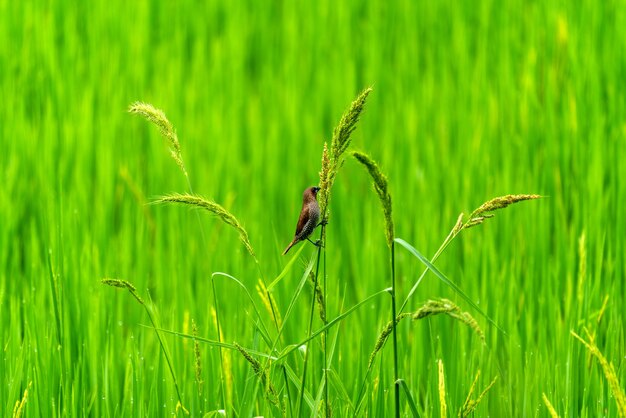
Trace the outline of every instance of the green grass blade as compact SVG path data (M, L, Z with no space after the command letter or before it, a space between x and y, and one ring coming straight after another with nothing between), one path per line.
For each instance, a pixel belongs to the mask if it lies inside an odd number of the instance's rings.
M299 347L314 339L326 330L330 328L348 316L364 304L368 302L376 297L388 292L387 288L382 290L371 295L362 301L353 306L343 313L329 322L324 326L315 332L309 337L296 344L290 345L279 355L277 359L280 360L284 358Z
M250 301L257 316L258 323L260 324L260 328L261 334L264 340L268 346L271 346L270 340L269 333L264 323L261 315L259 310L254 301L247 287L239 280L233 276L226 273L220 272L216 272L211 275L212 281L216 276L228 278L233 281L243 289L246 295Z
M267 288L269 292L282 280L291 269L293 265L298 258L298 257L305 247L304 245L301 245L293 256L278 276L271 282Z
M335 370L330 369L326 371L330 379L329 380L332 385L339 396L339 400L347 404L350 410L354 410L354 405L353 407L352 401L345 387L345 383Z
M299 377L289 365L285 363L284 366L287 374L293 385L299 388L301 386L301 382ZM309 392L309 391L305 389L304 394L304 400L307 404L312 411L314 407L314 402L313 398Z
M503 329L499 327L497 323L479 308L477 304L472 301L459 287L436 268L430 261L411 245L399 237L393 240L401 245L417 258L440 279L444 283L451 288L478 312L497 328L499 330L505 334L507 333Z
M314 258L311 259L304 272L299 283L296 288L296 290L291 298L286 312L284 316L281 329L277 338L278 339L282 333L295 305L295 303L302 291L307 281L308 276L312 270L314 265Z
M58 295L57 276L54 272L52 264L51 255L49 252L48 257L48 263L49 279L52 296L55 319L57 341L58 345L62 347L62 338L61 315L59 306Z
M140 324L140 326L151 329L168 334L183 338L194 340L205 343L209 345L217 347L226 348L232 350L238 351L236 347L232 344L225 343L189 334L179 332L151 326ZM277 360L278 358L256 350L245 348L249 353L258 356L268 358L272 360Z
M419 418L420 415L419 415L416 403L415 402L406 383L403 379L399 379L396 383L400 385L400 387L405 390L404 391L406 395L407 401L409 405L413 417Z

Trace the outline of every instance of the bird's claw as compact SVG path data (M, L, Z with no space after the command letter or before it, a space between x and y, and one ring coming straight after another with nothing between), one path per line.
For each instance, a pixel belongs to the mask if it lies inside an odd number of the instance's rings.
M322 219L318 225L318 226L322 225L320 226L324 226L328 224L328 222L327 218L323 218L325 219Z
M309 238L306 239L314 245L314 246L324 248L323 241L320 239L313 241Z

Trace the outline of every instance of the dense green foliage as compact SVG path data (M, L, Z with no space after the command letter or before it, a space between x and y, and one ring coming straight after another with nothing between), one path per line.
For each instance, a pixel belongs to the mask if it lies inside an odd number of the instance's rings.
M304 242L283 258L280 254L293 236L304 188L318 183L322 149L344 111L363 88L374 86L351 142L379 162L392 197L395 234L431 257L454 225L460 212L468 213L492 197L514 193L539 193L547 198L511 206L483 224L462 232L437 261L437 266L507 333L496 329L432 274L428 274L406 308L412 312L434 297L446 297L474 315L485 334L485 345L470 328L442 315L414 322L405 319L398 327L399 372L423 416L440 416L437 359L444 362L449 417L457 414L479 369L478 391L499 377L477 408L477 416L548 416L542 392L562 417L618 417L617 406L601 369L570 331L583 335L586 326L625 388L626 221L626 4L623 0L566 2L488 1L310 2L146 2L142 1L32 2L0 0L0 382L0 416L10 416L28 388L25 416L165 416L176 412L177 392L146 310L127 292L100 284L103 277L129 280L164 329L190 334L193 319L201 337L217 341L211 274L221 271L239 279L255 298L267 326L274 326L256 288L261 276L270 284L302 246L306 246L285 277L271 290L283 317L316 247ZM326 229L327 319L391 285L384 218L368 174L350 158L336 176ZM222 350L228 373L223 375L218 348L201 342L203 387L196 385L193 341L164 333L185 407L195 416L225 408L228 414L278 415L264 394L250 363L237 350ZM328 335L334 346L328 391L334 416L350 416L377 338L390 319L390 296L383 292L340 322ZM186 180L154 126L126 111L138 99L162 108L176 128L192 191L219 203L243 223L259 261L258 266L240 241L238 233L215 217L180 206L148 205L160 195L190 191ZM223 342L268 353L256 327L257 315L241 287L224 276L214 276ZM393 369L389 342L374 363L361 413L368 416L392 415ZM305 285L281 336L281 348L306 338L312 291ZM397 294L401 302L424 267L402 247L395 248ZM319 337L312 343L307 389L316 396L322 373ZM277 368L270 377L283 397L285 382ZM303 357L297 349L287 361L297 374ZM294 406L298 385L289 385ZM402 413L411 413L403 395Z

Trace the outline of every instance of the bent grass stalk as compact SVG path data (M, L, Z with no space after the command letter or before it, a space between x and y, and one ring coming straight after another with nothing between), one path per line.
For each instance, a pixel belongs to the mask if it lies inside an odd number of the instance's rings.
M254 260L261 274L259 263L246 231L235 216L220 205L214 202L196 195L186 194L171 194L158 199L153 203L173 203L184 204L203 209L216 216L222 221L233 228L238 232L240 240L248 252ZM264 300L270 308L273 320L277 330L281 328L279 316L270 292L268 291L263 279L261 279L266 296ZM217 295L214 282L212 281L215 306L217 310ZM221 341L219 317L217 317L218 335ZM223 360L220 349L220 359L222 363L222 368L226 367ZM259 315L259 321L263 322ZM265 327L262 323L263 329Z
M330 193L338 172L346 158L343 155L350 145L352 132L356 129L356 125L363 110L367 98L372 89L367 87L351 104L349 108L342 116L339 123L333 131L330 150L325 142L323 149L322 158L318 198L322 222L320 230L320 242L325 243L325 224L328 219L328 206L330 199ZM311 302L307 336L311 337L313 330L313 319L316 299L314 290L318 288L319 272L319 264L322 253L322 246L317 252L315 279L313 285L314 292ZM301 407L303 401L309 355L310 350L306 349L304 358L300 392L295 416L300 416ZM325 390L325 413L329 413L327 372L327 360L326 351L323 346ZM324 342L327 338L327 334L324 334ZM324 294L324 301L327 301Z
M220 205L212 201L206 199L200 196L188 194L171 194L156 199L153 203L157 204L172 203L183 204L203 209L216 216L222 221L236 230L239 234L240 241L241 241L251 256L258 262L246 231L236 217Z
M187 183L189 193L193 194L191 182L182 157L182 153L179 140L173 125L168 119L163 111L148 103L140 102L135 102L129 106L128 113L136 114L141 116L153 124L158 128L160 133L169 144L170 148L170 155L181 170ZM200 220L199 214L196 212L196 219L200 228L202 240L206 246L206 240ZM226 370L226 366L220 348L220 365L222 370ZM218 339L222 337L219 332L219 323L218 326ZM221 394L226 397L224 387Z
M170 146L170 154L185 176L190 194L186 195L176 195L166 196L165 201L169 198L171 203L184 203L201 207L208 210L239 231L241 240L248 251L253 257L262 280L264 276L257 258L253 250L246 232L235 217L218 204L199 197L194 195L189 176L183 160L180 143L172 123L167 118L163 111L147 103L139 102L135 102L129 108L130 113L140 115L153 124L158 128L161 134L168 142ZM269 291L267 291L266 297L270 302L273 320L277 330L280 328L276 310ZM196 214L203 242L207 243L201 225L199 215Z
M512 204L527 200L540 199L542 196L535 194L519 194L515 195L508 195L494 198L484 203L472 212L468 218L464 221L465 214L461 213L452 229L435 254L430 261L433 265L439 257L451 242L464 230L482 223L487 219L494 217L493 211L505 208ZM422 273L411 289L400 307L399 312L403 312L410 299L425 276L429 269L425 268Z
M449 300L444 298L437 300L429 300L419 309L413 313L401 313L396 318L396 325L402 320L410 316L414 320L419 320L432 315L445 314L458 321L465 324L477 334L484 343L484 334L475 319L467 312L462 312L458 306ZM382 348L388 337L392 331L393 327L391 320L383 329L377 340L375 347L370 356L368 364L368 370L372 366L376 356Z
M484 344L484 333L474 318L467 312L462 312L460 308L450 300L442 298L438 300L429 300L419 309L412 313L401 313L396 317L395 326L404 319L410 317L414 320L419 320L432 315L445 314L458 321L466 325L476 333ZM358 396L355 411L356 416L360 407L361 400L364 392L366 383L373 366L376 356L380 351L394 328L394 324L390 321L384 327L377 340L374 348L369 358L365 377ZM484 394L481 394L475 405L478 403ZM468 397L468 403L473 390L472 388ZM490 385L487 390L492 386Z
M398 310L395 305L395 249L390 196L387 189L387 181L378 168L375 162L365 154L356 152L352 155L366 167L372 177L375 189L381 201L385 218L385 233L390 252L390 259L392 282L392 319L377 342L377 347L372 356L381 349L390 332L394 334L394 364L396 417L399 413L399 396L396 324L407 315L402 312L429 268L426 268ZM330 199L330 192L339 169L343 165L345 152L349 147L351 142L350 137L356 126L371 88L367 88L362 92L343 115L337 127L334 129L330 148L325 143L322 155L322 168L320 174L320 188L319 200L323 221L327 220L329 215L328 206ZM461 213L452 230L433 258L433 263L447 246L462 230L478 225L493 216L492 212L523 200L536 199L539 195L506 195L486 202L471 213L466 221ZM180 203L202 208L217 216L223 221L237 230L241 241L258 266L258 261L245 230L234 216L220 205L190 193L191 194L174 194L160 198L154 203ZM129 112L139 114L157 126L162 135L168 140L172 157L183 172L192 193L188 174L183 161L179 141L173 126L162 111L146 103L137 102L130 106ZM318 284L319 276L319 266L322 248L318 248L316 270L313 282L314 295L312 299L307 341L313 338L312 323L315 301L320 307L320 315L324 324L324 342L329 324L325 320L326 303L325 298L326 289L325 256L324 260L324 277L323 292ZM278 323L273 299L264 282L258 289L259 293L265 292L264 305L269 306L278 330L282 329L282 325ZM448 312L451 316L479 330L477 323L468 313ZM300 395L296 413L300 413L305 385L308 356L308 349L305 354ZM326 348L323 343L324 359L325 398L326 414L330 413L328 396ZM325 221L320 231L320 241L325 242ZM371 366L371 358L368 372Z
M477 334L483 343L485 342L485 338L484 333L476 321L469 312L462 312L458 306L448 299L443 298L438 300L429 300L417 311L413 315L413 320L419 320L432 315L445 314L458 321L465 324Z
M390 253L389 259L391 274L391 319L390 324L392 329L393 339L394 392L395 417L400 418L400 390L398 360L398 347L396 327L398 321L396 310L396 298L395 261L394 228L392 214L392 201L391 196L388 190L388 182L386 177L381 171L375 161L366 154L361 152L353 152L352 156L366 168L371 177L375 191L379 198L384 215L385 225L385 234Z
M125 280L106 278L101 280L101 283L110 286L125 289L143 306L149 318L158 339L162 351L165 357L171 375L173 380L178 399L178 403L176 406L177 413L180 409L187 415L189 415L189 411L184 406L177 381L177 379L167 347L159 331L159 327L157 326L156 321L150 309L138 294L135 287L129 282Z
M463 212L459 215L455 224L430 261L433 265L439 257L451 242L464 230L482 223L486 220L494 216L493 212L497 210L505 208L512 204L527 200L532 200L541 198L542 196L535 194L519 194L515 195L507 195L494 198L484 203L473 211L466 220ZM384 329L376 343L375 349L370 357L366 374L363 380L356 405L355 417L359 410L366 383L369 375L375 354L384 344L389 335L388 329L391 325L391 321ZM412 287L398 310L396 314L396 323L406 317L404 310L423 279L430 268L426 267ZM463 292L462 296L466 296Z
M225 223L235 229L239 234L239 238L248 252L253 258L260 272L259 263L246 231L235 216L220 205L214 202L196 195L186 194L173 194L159 198L153 202L158 204L165 203L175 203L184 204L203 209L216 216ZM281 329L281 322L280 317L275 308L275 304L269 291L263 279L261 279L262 284L262 288L266 296L263 301L270 309L275 326L277 330ZM217 310L217 293L213 282L214 302ZM218 328L219 331L219 320L217 320ZM262 322L260 315L258 319ZM262 323L263 330L265 327Z

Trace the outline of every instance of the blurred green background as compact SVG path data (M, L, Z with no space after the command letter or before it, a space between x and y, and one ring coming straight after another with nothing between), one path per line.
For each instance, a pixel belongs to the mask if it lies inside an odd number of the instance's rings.
M150 296L164 328L189 333L192 318L203 338L218 339L212 314L211 273L223 271L238 278L253 294L260 274L233 230L202 212L146 204L161 194L187 191L187 184L155 128L125 111L137 99L162 108L177 129L193 190L231 210L244 225L259 257L262 274L271 282L291 258L279 255L293 236L304 188L317 183L322 148L349 103L367 86L374 87L353 138L353 147L370 153L390 179L397 235L432 256L458 218L492 197L512 193L539 193L546 198L512 206L477 228L464 231L438 262L438 266L507 332L502 334L477 315L487 337L485 346L468 329L443 317L399 325L400 370L423 416L439 416L437 359L444 360L449 415L456 416L479 369L479 389L499 377L478 408L477 416L548 416L541 397L544 392L562 417L619 416L602 371L570 333L587 327L625 387L625 257L626 143L626 2L514 1L280 2L0 1L0 345L0 416L10 416L28 388L25 416L163 416L175 413L177 397L165 362L144 309L128 294L99 284L102 277L129 279L147 301ZM364 170L348 159L333 188L327 248L329 318L390 285L382 213ZM245 399L255 378L246 360L231 351L232 399L224 406L218 350L202 343L204 387L195 385L193 342L167 336L184 402L195 417L223 408L232 417L251 401L258 416L276 413L263 399ZM381 295L339 324L330 395L335 416L350 416L375 340L390 317L389 298ZM215 279L224 341L259 348L248 300L232 281ZM375 365L362 415L377 416L393 411L390 343ZM311 292L307 286L286 328L283 344L295 343L305 338ZM313 247L308 243L293 269L275 290L276 303L284 314ZM471 308L430 274L408 304L413 311L429 298L449 297L471 312ZM398 292L402 300L423 269L415 258L397 249ZM310 390L317 388L322 368L314 361Z

